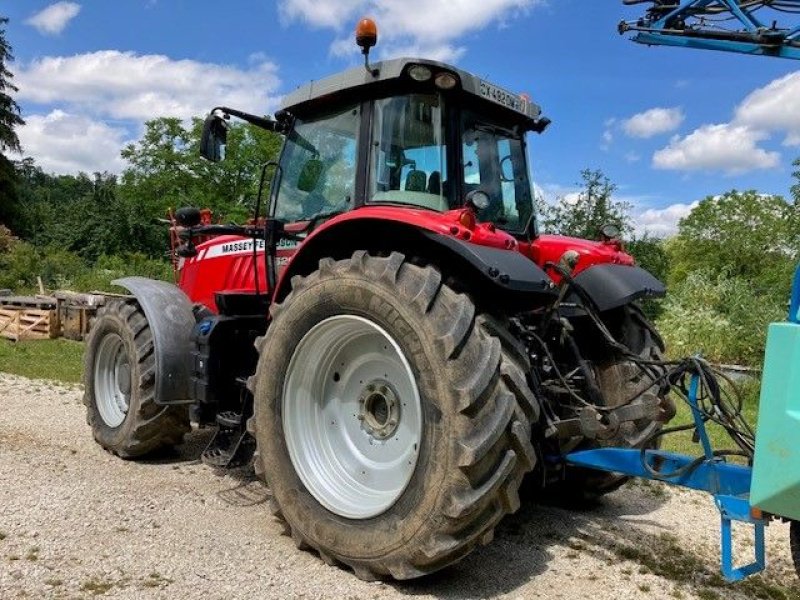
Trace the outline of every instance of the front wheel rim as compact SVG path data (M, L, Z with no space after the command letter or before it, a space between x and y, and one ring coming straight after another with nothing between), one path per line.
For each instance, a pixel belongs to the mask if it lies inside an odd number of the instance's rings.
M109 333L101 341L98 347L94 375L94 389L97 408L104 423L112 429L120 426L124 421L129 409L131 388L131 370L129 358L122 339L117 333Z
M373 321L353 315L338 315L320 322L305 334L292 355L284 386L282 404L282 423L290 459L301 481L320 504L337 515L352 519L368 519L382 514L395 504L409 484L416 467L422 435L423 420L420 396L411 366L394 338Z

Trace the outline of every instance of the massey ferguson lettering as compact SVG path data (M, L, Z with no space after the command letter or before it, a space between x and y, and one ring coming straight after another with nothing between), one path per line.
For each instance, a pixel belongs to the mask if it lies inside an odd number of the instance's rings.
M253 250L253 240L246 240L248 241L235 242L222 245L222 255L226 254ZM265 242L262 240L258 240L257 250L263 250L265 247Z

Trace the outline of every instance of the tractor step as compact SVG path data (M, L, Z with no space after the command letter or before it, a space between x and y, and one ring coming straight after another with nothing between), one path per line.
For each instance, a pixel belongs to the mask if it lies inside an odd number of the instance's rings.
M202 462L210 466L221 468L232 468L242 466L249 462L255 449L255 441L243 427L232 428L220 426L214 436L201 454Z
M217 414L216 419L217 423L223 428L238 429L242 423L242 415L233 411L225 411Z

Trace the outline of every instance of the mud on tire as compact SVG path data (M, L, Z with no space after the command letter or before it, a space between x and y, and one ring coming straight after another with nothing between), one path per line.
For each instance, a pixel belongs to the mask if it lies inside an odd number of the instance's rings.
M360 251L347 261L322 260L316 273L292 280L292 291L282 304L273 307L273 321L264 339L256 343L261 354L256 375L251 382L255 399L255 414L249 425L259 444L255 459L256 472L264 476L273 493L272 510L299 548L314 548L326 563L347 565L362 579L385 578L408 579L431 573L463 558L480 543L488 543L499 520L519 507L518 491L523 475L534 467L537 458L531 440L531 423L538 419L539 407L528 386L518 357L503 348L500 322L477 313L472 300L446 286L438 269L412 265L399 253L377 258ZM385 512L364 518L347 518L327 508L306 488L294 465L287 444L283 410L285 384L293 353L309 330L338 315L354 315L382 328L398 346L413 371L419 393L422 421L417 460L406 486Z
M87 339L84 357L84 403L87 408L87 422L91 426L95 440L105 449L123 458L138 458L162 449L180 444L184 434L191 429L186 406L160 406L155 404L154 389L156 375L153 339L147 320L136 301L114 301L99 309Z

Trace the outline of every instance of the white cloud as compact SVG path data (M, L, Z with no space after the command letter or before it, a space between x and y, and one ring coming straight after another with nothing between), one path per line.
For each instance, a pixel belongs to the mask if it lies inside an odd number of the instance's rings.
M25 21L25 23L34 27L42 34L47 35L55 35L61 33L73 18L77 16L81 9L81 5L74 2L61 1L50 5L41 11L35 14Z
M361 0L285 0L279 3L279 9L281 16L285 21L304 20L314 27L339 29L350 21L366 3Z
M132 52L108 50L66 57L44 57L18 69L14 82L19 86L18 98L43 105L65 104L93 115L102 115L120 119L144 120L160 116L174 116L185 118L202 115L216 105L227 105L263 114L275 109L276 99L273 95L279 84L276 64L264 60L244 70L238 68L189 60L174 60L164 55L138 55Z
M629 151L631 152L626 153L624 159L625 157L626 162L633 164L638 162L641 160L641 156L637 153L633 151Z
M493 23L504 25L506 21L536 5L544 4L543 0L426 0L280 0L280 11L284 21L301 20L315 27L332 29L341 32L353 25L360 15L370 15L377 21L379 29L379 39L388 42L380 45L379 54L384 57L408 54L428 57L433 56L441 60L453 61L462 55L466 48L454 44L467 34L484 28ZM332 45L332 53L338 55L347 54L344 38L340 36ZM355 46L355 42L350 38L348 43Z
M722 170L732 175L758 169L770 169L778 166L781 154L761 149L757 144L767 138L767 134L744 125L725 124L704 125L685 137L674 136L668 146L656 152L653 157L653 165L656 169L689 171L706 170Z
M34 157L37 163L43 170L60 174L76 174L81 171L89 173L100 171L120 172L126 166L120 155L120 150L126 142L127 131L85 117L67 113L61 110L55 110L45 115L26 115L26 124L17 130L25 155Z
M650 138L656 135L665 133L676 130L683 122L685 118L683 111L679 108L654 108L638 114L637 114L623 122L623 128L627 135L638 138Z
M645 210L634 216L634 230L636 235L639 236L646 234L657 237L667 237L677 233L678 225L679 221L689 215L692 210L699 204L695 202L690 204L677 203L660 209L653 208Z
M800 70L775 80L763 87L750 93L735 111L735 122L766 131L783 131L786 135L785 144L795 146L800 144Z

